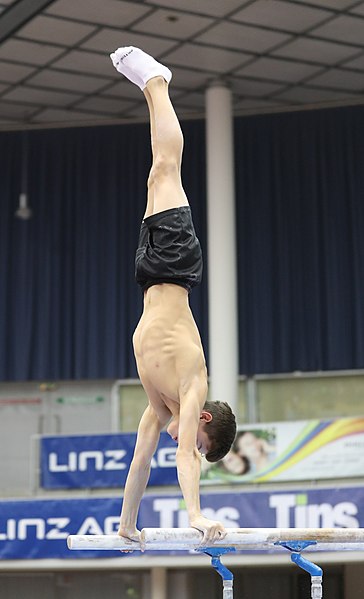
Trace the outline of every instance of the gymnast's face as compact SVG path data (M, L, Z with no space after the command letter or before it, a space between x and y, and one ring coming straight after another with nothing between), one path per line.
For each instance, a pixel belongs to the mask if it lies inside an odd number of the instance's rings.
M201 454L206 455L209 451L211 447L211 442L205 429L205 423L211 421L212 417L210 413L203 411L200 416L199 426L198 427L196 441L196 446L198 450ZM167 428L167 432L174 441L178 444L179 440L179 417L175 416L169 424Z

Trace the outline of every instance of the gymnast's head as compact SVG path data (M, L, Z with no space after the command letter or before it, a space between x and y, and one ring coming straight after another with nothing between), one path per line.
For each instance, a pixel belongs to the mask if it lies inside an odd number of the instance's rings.
M210 462L216 462L222 459L229 451L234 441L236 433L236 419L228 403L219 401L206 401L202 410L201 416L204 421L203 425L203 431L207 434L208 440L208 450L205 455L206 460ZM210 415L208 417L202 415Z

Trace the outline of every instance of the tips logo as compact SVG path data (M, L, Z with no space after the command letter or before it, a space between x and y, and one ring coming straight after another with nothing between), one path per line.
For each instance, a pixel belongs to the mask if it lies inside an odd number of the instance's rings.
M359 527L359 523L358 519L354 517L358 514L358 508L353 502L342 502L335 504L328 503L314 504L309 503L307 494L290 494L282 494L270 495L269 500L269 507L275 510L276 528L287 528L291 527L298 528L330 528L334 527L355 528Z

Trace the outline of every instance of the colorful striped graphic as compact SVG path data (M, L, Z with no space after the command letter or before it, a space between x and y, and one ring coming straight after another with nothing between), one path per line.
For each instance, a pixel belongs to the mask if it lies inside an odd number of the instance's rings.
M269 467L254 476L254 481L259 482L264 482L272 480L282 473L293 467L306 458L329 444L337 441L342 438L364 433L364 418L344 418L336 420L317 420L311 421L305 426L301 432L279 457L270 464Z

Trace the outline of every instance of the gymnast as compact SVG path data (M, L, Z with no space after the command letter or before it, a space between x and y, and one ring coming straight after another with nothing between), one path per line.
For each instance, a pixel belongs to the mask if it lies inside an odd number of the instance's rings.
M134 455L126 482L118 535L137 541L140 534L136 527L139 505L149 478L151 461L157 446L161 430L168 424L167 431L178 445L176 456L178 478L185 502L190 525L203 533L202 545L224 538L226 532L222 524L203 517L200 506L199 485L202 453L210 463L220 460L229 450L234 440L236 431L235 418L227 402L207 401L207 372L201 339L189 305L188 297L190 290L202 280L202 253L192 220L190 207L181 182L181 165L183 145L183 135L168 93L168 87L172 74L169 69L141 50L134 47L122 47L110 55L115 68L143 91L150 113L151 142L153 159L148 181L147 204L141 227L135 262L135 277L144 294L144 310L133 336L134 351L139 376L149 401L139 425Z

